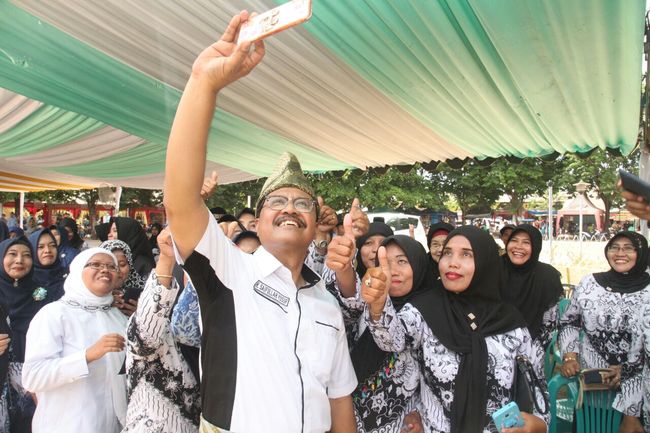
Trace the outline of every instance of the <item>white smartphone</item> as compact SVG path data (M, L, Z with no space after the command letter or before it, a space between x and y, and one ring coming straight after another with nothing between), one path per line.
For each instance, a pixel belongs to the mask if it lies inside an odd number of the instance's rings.
M286 3L259 15L254 16L241 26L237 43L241 43L245 41L257 41L279 32L307 21L312 16L312 0L293 0Z

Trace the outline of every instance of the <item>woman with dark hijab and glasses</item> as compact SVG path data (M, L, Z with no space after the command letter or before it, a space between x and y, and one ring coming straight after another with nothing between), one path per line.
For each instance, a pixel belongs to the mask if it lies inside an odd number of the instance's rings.
M522 224L515 227L506 244L506 253L502 257L504 282L501 288L501 294L503 301L514 305L526 320L528 329L534 341L539 344L544 351L552 339L552 331L557 327L558 313L558 303L563 291L560 272L552 266L538 260L542 249L542 236L540 231L530 224Z
M429 248L429 254L432 264L432 268L435 278L439 278L438 263L442 255L442 249L448 235L454 228L452 225L444 222L439 222L430 226L427 235L427 244Z
M501 301L500 295L502 282L497 245L489 234L475 227L465 226L453 230L447 238L439 264L442 287L425 291L412 299L398 313L387 295L387 265L384 250L379 253L381 267L369 270L362 282L362 295L368 305L365 316L376 343L382 350L399 352L409 349L415 351L422 374L419 409L426 431L464 433L497 432L490 415L514 399L512 387L515 377L515 357L522 354L529 358L538 374L542 375L542 360L538 358L524 320L514 307ZM544 407L543 396L538 391L534 414L522 412L526 432L546 432L547 427L544 416L538 412L537 406Z
M574 290L570 304L560 321L559 343L564 362L561 368L561 374L568 378L579 373L582 368L612 368L613 372L605 379L612 389L618 389L621 378L621 366L627 366L633 332L641 325L638 321L638 311L650 301L650 276L647 272L649 250L647 240L637 232L618 232L605 246L605 256L610 267L609 271L590 274L584 277ZM636 411L633 399L629 394L635 389L623 386L614 405L621 412L634 415ZM627 372L628 383L641 383L641 373L637 370L636 374Z

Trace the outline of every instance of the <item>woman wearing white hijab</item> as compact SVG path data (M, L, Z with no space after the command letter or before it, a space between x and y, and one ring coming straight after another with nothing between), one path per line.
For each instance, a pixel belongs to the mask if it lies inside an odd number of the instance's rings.
M126 382L124 374L119 374L124 362L124 337L127 319L117 308L110 307L113 301L112 291L117 273L117 260L113 254L101 248L92 248L82 252L74 258L70 266L70 273L64 284L65 294L60 300L43 307L31 322L27 335L26 352L22 378L24 387L35 394L38 402L32 425L33 433L47 432L52 433L88 432L119 433L124 423L126 408Z

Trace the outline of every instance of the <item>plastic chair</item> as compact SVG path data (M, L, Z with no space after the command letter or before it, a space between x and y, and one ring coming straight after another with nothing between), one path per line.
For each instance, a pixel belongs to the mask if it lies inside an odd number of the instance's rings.
M551 415L548 433L564 433L572 431L572 426L579 388L577 378L566 378L558 374L553 377L548 383L550 414ZM559 393L562 388L567 388L562 398L558 398Z
M544 373L546 378L550 378L552 376L555 369L557 365L561 360L559 350L557 346L558 331L556 329L552 334L552 338L547 348L545 353L544 364Z
M622 413L615 410L612 406L616 393L611 391L584 391L583 396L583 406L576 409L576 404L579 391L578 377L568 378L557 375L549 381L549 395L551 418L549 433L563 433L571 431L571 422L575 416L577 433L617 433L622 417ZM558 399L558 391L563 387L567 388L566 398ZM574 416L568 416L572 410Z

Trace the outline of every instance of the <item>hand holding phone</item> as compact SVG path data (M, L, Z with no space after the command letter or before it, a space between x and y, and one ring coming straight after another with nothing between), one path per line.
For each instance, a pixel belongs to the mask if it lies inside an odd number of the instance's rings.
M293 0L261 14L252 17L241 26L237 43L239 44L245 41L249 41L254 42L309 20L312 13L312 0Z
M506 428L523 427L524 425L524 420L519 409L517 404L514 402L510 402L492 414L493 419L496 427L500 433Z
M650 183L643 180L637 176L622 169L619 169L619 175L621 180L621 184L624 189L637 195L643 197L646 201L650 203Z

